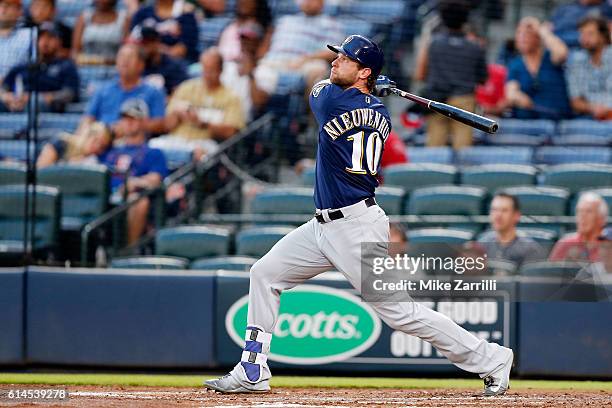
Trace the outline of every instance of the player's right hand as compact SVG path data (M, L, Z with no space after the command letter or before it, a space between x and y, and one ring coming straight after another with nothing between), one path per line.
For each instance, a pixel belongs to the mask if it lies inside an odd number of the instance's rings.
M391 94L391 89L396 88L396 82L387 77L383 75L379 75L377 79L373 93L376 96L383 97L387 96Z

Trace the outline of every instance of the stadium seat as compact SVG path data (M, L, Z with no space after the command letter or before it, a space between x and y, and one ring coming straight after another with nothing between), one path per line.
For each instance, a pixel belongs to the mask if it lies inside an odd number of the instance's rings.
M519 134L535 136L552 136L555 132L555 122L550 120L540 119L532 120L516 119L509 118L499 120L499 132L505 134Z
M488 274L496 276L504 275L502 276L510 275L514 275L517 271L517 265L513 262L505 260L499 259L487 259L487 268Z
M559 238L558 232L554 231L550 229L538 228L520 227L516 229L519 235L520 234L530 238L539 243L544 244L553 244Z
M17 133L22 131L26 129L27 123L27 115L22 113L2 113L0 116L0 138L11 138ZM3 153L5 141L1 143L2 150L0 150Z
M217 17L208 18L204 19L198 26L199 36L199 43L203 51L211 46L212 46L217 44L223 30L232 20L232 17L221 16Z
M356 34L368 37L372 36L374 32L372 23L361 18L339 17L338 21L342 27L343 31L347 36L349 35Z
M524 264L520 270L520 275L525 276L554 277L574 278L577 274L585 265L584 263L560 261L562 262L540 261L542 262L535 262Z
M313 198L313 189L306 187L271 187L257 194L251 203L251 212L257 214L313 214L315 210Z
M0 143L0 155L5 159L7 158L22 162L26 161L27 155L27 144L26 140L2 140ZM30 148L30 157L34 158L35 145L31 143ZM40 151L40 147L38 150Z
M567 164L548 167L543 174L543 184L547 185L563 187L568 189L573 193L586 189L605 187L612 186L612 165L600 164L589 164L583 163L581 164Z
M131 257L122 257L113 259L110 264L110 268L117 269L136 269L159 270L180 270L187 269L188 261L185 259L177 257L165 256L135 256Z
M339 13L342 15L349 15L363 18L374 24L379 24L388 25L399 20L403 14L405 4L404 1L386 0L361 0L359 1L343 2L340 8Z
M13 185L25 184L26 180L26 168L25 164L19 163L6 162L2 162L0 165L0 186L3 185L15 184ZM0 152L1 150L1 141L0 144Z
M528 185L536 183L536 175L537 171L535 167L526 165L494 164L469 167L462 170L460 176L461 184L480 186L492 191L497 188L521 185Z
M300 184L303 186L313 187L315 183L315 179L316 169L313 165L312 167L305 168L300 176Z
M0 257L9 257L23 252L24 214L26 189L25 185L7 185L0 187ZM38 185L36 189L36 218L34 228L34 251L50 251L54 249L58 241L61 209L61 199L60 192L57 188ZM29 196L30 206L33 197Z
M563 188L544 186L518 186L514 187L510 187L498 190L515 196L519 201L522 215L535 215L558 216L565 215L569 196L569 191Z
M599 121L588 119L573 119L560 122L559 129L560 135L584 134L601 136L604 137L612 138L612 124L608 121Z
M454 184L456 180L457 170L454 166L450 165L431 163L410 163L394 165L385 168L383 173L385 185L402 187L408 193L417 188L435 185L441 185Z
M40 115L39 120L39 124L41 128L46 129L53 129L62 130L68 132L74 132L77 128L82 118L82 115L77 113L75 114L61 113L63 114L49 113L45 113Z
M608 146L612 144L612 132L608 135L604 135L581 133L572 134L564 135L558 135L554 136L551 140L553 145L560 146L600 146L604 147Z
M257 261L257 258L242 256L229 256L225 257L201 258L194 261L190 264L190 269L214 270L223 269L221 270L241 271L248 272L253 264Z
M533 149L529 147L509 147L487 146L475 146L466 148L457 151L456 156L457 163L463 166L491 164L531 164L533 157Z
M203 225L185 225L160 229L155 236L155 251L156 255L164 255L185 258L189 260L205 257L227 255L229 251L230 239L230 231L227 229Z
M75 231L80 231L81 227L107 211L110 194L110 173L107 167L102 165L89 165L64 164L47 167L37 171L38 183L58 187L62 194L62 211L61 226L62 230Z
M570 215L575 215L575 207L581 193L592 192L597 194L602 197L607 204L610 212L612 212L612 187L608 188L604 188L590 189L583 190L575 194L571 202L570 207Z
M443 186L425 187L416 189L412 192L405 208L405 214L424 215L479 215L483 213L483 207L485 191L482 187L445 185Z
M251 228L243 229L236 235L236 253L239 255L243 255L256 257L260 257L264 255L282 238L294 229L290 227L253 227Z
M411 146L407 148L406 153L410 163L428 163L451 164L453 163L453 149L447 146L441 147L413 147Z
M405 192L402 188L394 187L383 186L376 189L376 200L380 207L384 210L387 215L401 215L405 196Z
M553 146L545 146L537 149L535 155L535 161L540 164L553 165L571 163L596 163L607 164L612 162L612 148L600 147L587 147L581 146L575 147Z
M445 228L424 228L420 229L410 230L407 234L409 243L414 244L435 243L454 244L458 244L470 241L474 238L474 234L468 231Z
M503 146L530 146L534 147L544 145L548 140L548 136L540 136L525 134L505 133L495 134L491 135L483 133L484 137L488 144L492 145Z

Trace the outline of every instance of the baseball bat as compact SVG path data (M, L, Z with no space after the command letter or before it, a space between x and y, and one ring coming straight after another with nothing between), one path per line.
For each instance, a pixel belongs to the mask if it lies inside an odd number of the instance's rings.
M432 100L416 95L407 92L396 88L390 88L390 92L406 99L408 99L428 108L433 111L460 122L475 128L491 134L495 133L498 129L498 124L493 120L459 108L454 106Z

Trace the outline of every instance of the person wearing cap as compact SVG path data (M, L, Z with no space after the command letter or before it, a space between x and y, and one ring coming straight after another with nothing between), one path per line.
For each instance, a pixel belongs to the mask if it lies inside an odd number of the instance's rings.
M171 95L176 87L188 78L186 67L183 61L162 52L161 40L159 34L154 28L148 27L143 27L141 34L140 45L145 55L145 69L143 73L145 82L154 86L165 89L167 95Z
M230 138L245 126L245 120L240 99L220 82L223 66L223 61L221 55L216 47L212 47L202 53L200 60L203 68L202 76L183 82L177 89L168 104L167 126L170 131L171 135L192 142L216 140L220 142Z
M39 109L43 111L58 112L63 112L67 104L78 101L79 93L79 78L77 68L71 60L60 55L61 45L61 35L53 23L45 22L39 27L38 48L38 71L33 75L30 64L21 64L12 68L3 80L0 96L0 111L11 111L16 112L23 111L27 105L29 97L29 92L34 91L36 85L39 92Z
M46 23L53 23L60 34L61 41L60 54L63 57L69 57L72 44L72 29L67 25L56 19L57 8L56 7L56 0L32 0L26 12L26 20L30 24L40 27L41 24Z
M153 189L159 187L163 179L168 173L166 161L163 151L147 146L146 121L149 117L149 108L146 102L141 99L133 98L123 102L120 109L121 125L124 130L123 143L112 148L102 161L112 170L111 185L112 193L135 195L141 191ZM146 197L130 208L128 216L128 245L136 242L145 230L150 203Z
M306 89L310 90L314 84L325 77L329 72L329 65L335 56L324 46L329 43L336 43L342 40L344 34L337 20L323 13L325 0L303 0L298 3L302 13L280 17L274 28L269 49L257 66L254 75L259 86L269 94L273 94L277 87L280 73L299 73L304 77L306 84Z
M18 28L17 24L23 13L21 0L0 0L0 82L11 68L20 64L26 63L30 52L31 40L31 35L30 30L23 28Z
M224 62L221 78L223 85L234 92L240 99L242 103L243 113L248 122L256 113L260 109L265 106L269 98L268 93L263 90L256 81L254 75L255 68L258 62L257 51L260 45L264 35L264 30L258 23L254 22L244 23L239 29L240 43L241 50L239 56L236 60Z
M148 117L145 121L146 130L150 133L165 133L165 92L145 83L141 78L145 65L145 54L136 44L125 44L120 49L117 56L116 65L118 73L118 78L110 81L96 90L89 104L81 125L94 121L100 121L112 127L118 137L122 137L122 129L119 123L121 104L127 100L136 98L144 100L148 107Z
M576 232L568 234L561 238L554 246L549 256L549 260L554 261L586 261L595 262L600 260L599 247L599 239L602 235L607 222L608 214L609 210L606 201L599 195L593 192L586 192L581 194L576 205Z

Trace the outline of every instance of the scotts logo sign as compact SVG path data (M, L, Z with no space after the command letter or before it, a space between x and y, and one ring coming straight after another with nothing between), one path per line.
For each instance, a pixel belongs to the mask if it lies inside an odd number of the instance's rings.
M295 364L322 364L345 360L366 350L379 338L381 327L380 321L371 308L357 297L344 291L318 285L303 285L282 293L279 317L273 336L269 359L280 362ZM243 348L247 316L248 295L241 298L230 307L226 316L226 330L236 344Z

